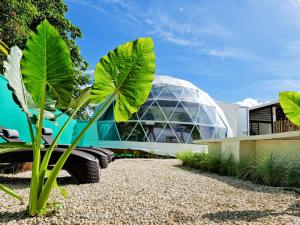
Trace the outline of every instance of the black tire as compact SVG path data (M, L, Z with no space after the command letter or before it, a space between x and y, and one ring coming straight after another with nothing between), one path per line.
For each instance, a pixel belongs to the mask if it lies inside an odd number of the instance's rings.
M92 155L98 159L99 160L99 164L101 168L102 169L106 169L108 166L108 159L107 155L98 150L90 148L78 148L77 150L87 153L91 154Z
M97 161L83 160L78 160L77 162L67 163L64 165L63 169L64 169L69 173L70 173L75 180L78 184L97 183L100 181L100 169L98 159Z
M105 154L106 154L108 161L108 163L112 163L110 162L114 161L113 155L115 154L111 151L107 149L101 148L96 148L91 146L90 148L96 150L97 150Z
M63 169L67 170L74 179L78 184L92 183L96 183L100 181L99 166L99 160L92 155L85 152L80 151L76 150L73 151L67 160L63 167ZM9 152L1 154L0 163L13 163L28 162L32 162L33 158L32 149L23 149L12 152ZM49 165L54 165L59 159L65 150L66 149L62 149L56 148L53 152L50 159ZM41 151L41 157L43 157L46 151Z

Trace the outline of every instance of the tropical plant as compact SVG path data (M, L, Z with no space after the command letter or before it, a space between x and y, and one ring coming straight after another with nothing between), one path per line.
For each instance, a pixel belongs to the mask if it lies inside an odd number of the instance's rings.
M286 92L280 92L279 94L279 98L280 104L286 116L290 121L298 126L300 126L300 93L298 92L288 91Z
M26 112L31 137L33 154L33 163L30 189L29 210L29 215L38 215L47 212L47 204L49 196L53 187L55 187L57 177L64 164L81 139L94 122L98 120L112 103L115 100L114 114L116 122L127 121L132 113L136 112L139 108L146 100L150 92L155 70L155 56L153 50L153 43L151 38L140 38L135 41L126 43L109 52L106 56L102 57L96 66L94 74L95 81L92 87L84 89L78 97L72 100L72 94L74 79L70 54L67 46L55 28L45 19L30 36L27 41L20 64L21 68L20 78L14 79L22 82L22 85L10 85L15 98L24 112L33 105L38 111L37 120L32 119L32 115ZM90 121L73 142L64 152L52 169L48 171L49 160L57 142L66 127L75 115L77 111L88 103L101 104L98 110ZM43 123L47 110L63 109L72 108L72 113L60 130L47 151L43 159L41 161L41 136ZM33 126L37 127L34 133ZM19 95L16 93L24 93Z
M1 190L15 198L21 201L23 201L23 200L22 196L21 196L15 192L10 188L2 184L0 184L0 190ZM12 150L16 149L16 147L14 144L12 147L10 143L5 143L4 145L3 143L1 147L0 145L0 153L3 153ZM8 55L9 51L9 49L7 45L3 42L0 39L0 53L1 51L4 55Z

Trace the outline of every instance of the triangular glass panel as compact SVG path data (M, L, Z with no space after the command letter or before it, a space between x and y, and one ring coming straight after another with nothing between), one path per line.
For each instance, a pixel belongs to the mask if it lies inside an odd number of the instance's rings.
M200 105L200 107L197 119L197 123L200 123L206 125L212 125L216 124L216 112L214 108L210 106L204 105Z
M121 123L117 123L117 127L120 135L120 137L122 141L126 141L128 137L131 133L135 127L137 123L135 122L123 122Z
M193 143L194 140L200 140L202 139L200 134L197 128L195 127L197 126L194 126L192 131L186 143Z
M151 91L154 97L157 97L160 93L163 88L163 86L158 86L154 85L153 84L152 89Z
M170 121L185 122L193 122L191 118L181 103L179 102L170 119Z
M167 86L164 87L164 88L158 96L157 98L159 99L170 100L175 100L177 99L175 95L171 92Z
M141 123L137 123L129 137L128 136L127 141L131 141L144 142L148 142L148 140L142 127L140 124Z
M140 119L142 120L159 121L165 121L166 119L157 103L157 102L154 101L154 102L146 112L142 118Z
M99 122L98 125L98 132L99 140L116 140L120 141L119 134L118 136L118 131L114 122Z
M161 133L157 140L157 142L168 143L178 143L178 141L175 133L169 124L167 124Z
M101 118L100 120L104 121L107 120L114 120L114 107L112 103L108 108L104 114Z
M212 139L214 136L215 127L205 126L199 125L198 128L200 132L202 139Z
M188 139L190 135L193 128L193 125L177 124L171 124L171 126L173 129L180 143L186 143L186 142Z
M147 100L139 109L137 113L138 117L139 118L143 117L143 116L153 102L153 100Z
M183 102L181 102L183 106L184 106L186 110L189 114L193 121L196 122L199 109L200 105L199 103Z
M152 91L150 91L148 98L148 99L152 99L154 97L152 93Z
M219 114L217 114L216 119L216 124L219 126L226 128L226 126L222 119L221 118Z
M178 103L177 101L163 100L157 100L157 102L165 116L166 116L167 120L169 120Z
M176 98L178 100L180 100L183 89L182 87L176 86L168 86L168 88L173 94Z
M227 129L225 128L217 127L219 128L215 128L214 138L226 138L227 134Z
M161 123L157 123L153 121L147 121L142 123L142 126L147 136L149 141L154 143L159 136L163 129L165 125L166 124Z
M184 88L181 96L181 101L184 101L197 103L201 100L199 100L199 95L196 89L192 89Z
M138 118L137 113L133 113L130 118L129 121L134 120L138 120Z

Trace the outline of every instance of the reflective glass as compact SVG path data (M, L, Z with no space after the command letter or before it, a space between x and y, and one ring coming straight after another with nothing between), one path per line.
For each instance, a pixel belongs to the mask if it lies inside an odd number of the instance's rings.
M199 103L182 102L181 102L182 104L185 108L191 117L193 121L196 121L200 105Z
M116 126L114 122L99 122L98 125L98 132L99 140L115 140L119 141L120 140L118 134L118 132Z
M149 121L145 122L142 122L142 125L147 136L149 141L151 142L155 142L159 136L163 129L165 125L166 124L160 123L156 123L153 121Z
M170 126L171 125L167 124L161 133L157 140L157 142L168 143L178 143L178 141L176 135L173 130Z
M182 87L176 86L168 86L168 88L176 98L176 100L180 100L183 89Z
M159 94L157 98L159 99L172 100L176 100L176 96L171 92L167 86L165 87L164 87L160 94Z
M170 121L187 122L192 122L192 121L191 117L190 117L185 109L181 103L179 101L179 105L178 103L177 107L173 113L173 114L170 119Z
M153 100L147 100L140 108L138 112L137 113L139 118L141 118L145 113L150 106L153 102Z
M182 93L181 100L182 101L192 102L196 103L199 102L197 91L193 89L184 88Z
M163 100L157 100L157 102L167 119L169 120L178 103L177 101Z
M157 97L160 93L163 88L164 87L160 86L153 85L152 87L152 91L151 91L154 97Z
M130 135L127 140L128 141L147 142L148 142L148 140L144 132L144 131L139 123L138 122Z
M111 104L108 108L107 110L102 117L101 121L102 120L114 120L113 104Z
M142 118L142 120L160 121L164 121L166 120L165 116L164 116L156 102L154 102Z
M177 124L171 124L171 126L173 129L180 143L186 143L190 135L193 128L193 125Z
M218 127L220 128L215 128L214 138L226 138L227 134L227 129L226 128L222 128Z
M136 125L138 123L134 122L127 122L123 123L117 123L117 127L120 135L121 140L124 141L126 140Z
M199 111L197 119L197 123L201 123L207 125L212 125L216 124L216 112L214 108L209 106L204 105L200 105Z
M190 136L189 137L186 143L193 143L194 140L200 140L201 138L201 136L196 126L194 126Z
M199 125L201 126L197 126L200 132L202 139L212 139L214 134L215 129L216 128L207 126L203 126Z

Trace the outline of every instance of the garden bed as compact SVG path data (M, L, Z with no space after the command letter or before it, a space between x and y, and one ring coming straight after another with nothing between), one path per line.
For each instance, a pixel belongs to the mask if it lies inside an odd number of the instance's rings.
M52 198L63 203L64 208L44 217L38 217L28 218L25 213L26 205L21 205L11 197L1 192L0 197L0 223L7 224L29 224L33 223L46 224L151 224L231 224L235 223L240 224L250 223L261 224L296 224L300 222L300 206L299 195L285 191L281 188L275 188L259 185L229 177L220 176L215 174L203 173L180 166L181 162L175 159L120 159L110 164L109 170L102 170L101 180L99 184L74 185L64 171L61 175L59 181L69 192L69 197L65 199L61 196L58 190L53 193ZM27 201L28 195L30 173L26 172L15 175L0 175L0 182L12 186L20 193L24 194Z

